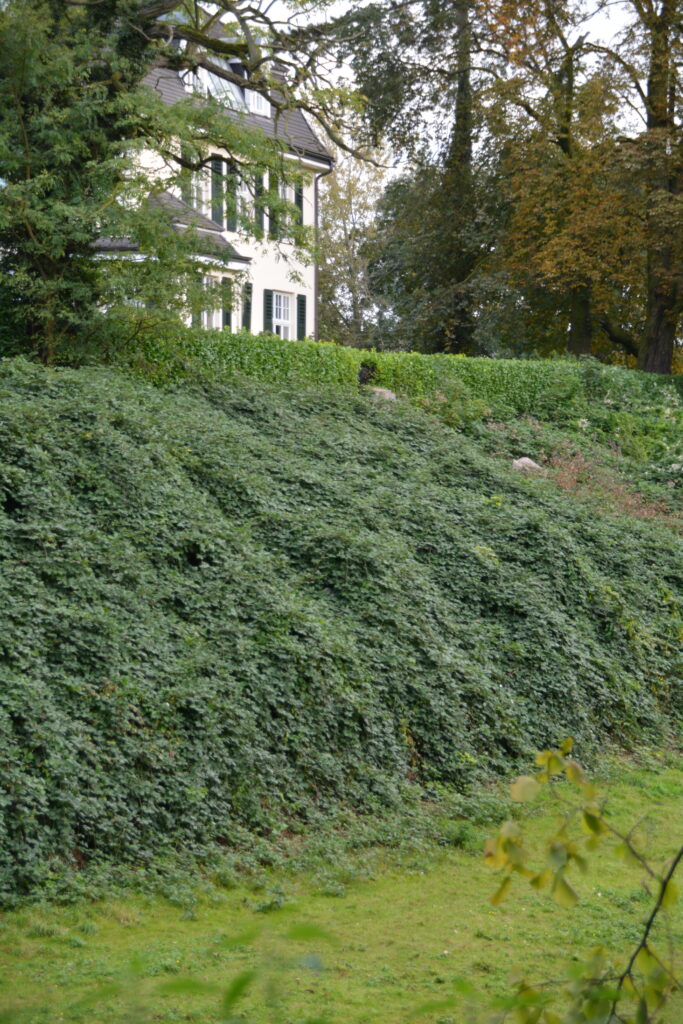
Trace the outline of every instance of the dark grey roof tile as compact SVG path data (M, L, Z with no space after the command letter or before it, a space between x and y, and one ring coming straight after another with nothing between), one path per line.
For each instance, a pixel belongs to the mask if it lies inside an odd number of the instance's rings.
M206 216L192 207L183 200L166 191L149 197L150 204L168 213L175 229L193 228L197 234L198 246L197 255L214 255L220 252L221 258L248 264L252 258L240 254L228 240L223 237L221 225ZM100 237L93 244L93 248L99 253L130 252L137 252L139 248L137 243L129 238L120 238Z
M331 165L333 161L332 156L316 136L301 109L286 110L275 117L269 117L245 111L227 111L233 116L240 119L248 126L260 130L269 137L281 140L292 152L324 161ZM165 103L172 105L188 97L179 73L170 69L156 68L147 74L144 82L159 93Z

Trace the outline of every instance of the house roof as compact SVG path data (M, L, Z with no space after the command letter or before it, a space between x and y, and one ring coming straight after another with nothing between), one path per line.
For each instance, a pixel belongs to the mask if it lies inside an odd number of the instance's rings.
M151 205L168 213L173 227L177 230L191 228L195 230L200 244L197 250L198 255L214 256L218 254L224 259L245 264L251 262L251 258L240 254L229 241L224 238L221 225L195 209L184 201L168 192L164 191L158 195L152 195L149 200ZM135 252L139 250L138 244L129 238L100 237L92 244L99 253Z
M294 109L283 112L274 117L255 114L248 111L228 111L243 120L246 125L259 130L269 137L281 140L290 151L299 155L322 161L331 166L333 162L333 157L316 136L301 110ZM162 68L155 68L150 71L144 79L144 83L155 89L169 106L189 97L180 74L174 70Z

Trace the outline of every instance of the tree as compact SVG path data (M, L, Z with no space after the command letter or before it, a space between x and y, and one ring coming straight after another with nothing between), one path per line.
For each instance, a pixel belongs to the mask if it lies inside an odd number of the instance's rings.
M453 4L420 1L395 5L372 4L348 15L358 35L373 42L352 51L353 65L368 103L366 118L371 134L385 138L412 161L401 180L390 183L380 210L380 248L373 269L373 281L380 294L393 304L396 320L388 322L389 335L405 346L407 336L422 350L475 352L476 317L472 279L490 243L487 220L491 208L485 194L487 175L475 145L481 124L478 96L483 73L472 64L475 47L473 24L476 8L475 0L460 0ZM433 115L425 119L426 109Z
M368 347L372 342L374 324L383 315L380 305L371 292L370 269L376 232L376 210L388 171L379 163L372 163L337 151L335 171L324 181L321 196L321 212L318 249L319 264L320 328L323 337L353 347Z
M522 330L525 336L538 340L546 333L551 347L578 355L595 353L605 313L619 317L633 314L633 287L642 271L642 236L638 213L640 191L626 172L619 151L615 121L619 103L611 81L597 68L589 50L584 9L579 5L528 4L521 9L505 0L489 6L487 34L496 39L504 59L499 70L493 69L487 100L487 122L492 144L500 149L504 173L500 176L509 214L498 242L494 263L508 282L524 296L530 312Z
M637 343L639 368L656 373L670 373L683 306L683 121L681 63L683 51L683 5L680 0L630 0L627 6L633 17L619 45L595 48L604 56L611 73L621 73L625 98L639 112L644 128L625 143L631 154L630 167L642 179L645 191L644 220L646 233L645 322L640 338L631 338Z
M130 237L155 260L140 277L149 279L156 304L178 304L192 289L197 266L191 262L192 232L173 232L154 198L160 191L179 184L183 174L207 168L211 146L226 150L244 180L254 188L254 168L275 167L282 178L292 173L279 142L248 131L238 115L216 101L191 99L168 108L143 82L152 65L193 75L202 69L229 84L243 85L246 74L251 89L266 95L280 117L295 105L305 108L318 122L333 131L341 92L327 87L322 59L325 40L316 24L302 27L288 16L279 21L264 8L223 0L207 9L192 0L10 0L0 8L0 43L4 55L0 77L0 307L4 315L2 349L30 351L51 362L65 345L104 329L101 310L124 291L122 280L131 274L123 261L94 261L92 248L98 236ZM268 192L260 200L281 213L282 199ZM152 172L140 158L142 151L158 154Z
M595 17L606 6L602 0L573 0L568 6L532 0L521 5L507 0L447 2L414 0L384 6L380 1L348 15L364 41L372 28L374 41L352 55L368 103L369 130L383 133L412 157L413 196L424 210L424 192L431 192L435 223L426 249L424 229L402 248L401 266L393 260L393 293L413 297L416 289L434 302L435 317L418 345L464 351L491 348L493 324L518 323L527 335L526 349L553 347L581 354L613 347L637 356L641 369L670 373L681 310L681 167L680 55L682 26L680 0L630 0L622 6L632 15L630 26L607 45L595 30ZM624 137L633 113L643 119L644 130ZM486 192L488 207L484 234L475 231ZM388 194L389 222L399 212Z
M680 193L681 187L681 120L676 98L680 90L681 6L677 0L636 0L622 5L622 13L633 15L626 29L606 46L595 34L593 17L605 6L599 1L587 4L576 2L566 7L534 2L521 8L505 0L490 4L493 31L500 34L508 56L508 70L499 76L498 96L507 117L513 108L525 115L539 137L556 146L559 154L545 163L565 174L565 188L555 171L554 193L549 219L557 231L537 231L539 255L545 249L546 281L556 266L571 290L569 350L588 353L599 329L615 345L637 356L640 368L655 372L670 372L681 309ZM622 133L634 116L642 120L644 130L626 138ZM532 220L537 224L544 208L542 199ZM519 162L518 173L524 176L528 168ZM528 243L521 248L526 258L530 253ZM558 223L557 214L560 206L565 212Z

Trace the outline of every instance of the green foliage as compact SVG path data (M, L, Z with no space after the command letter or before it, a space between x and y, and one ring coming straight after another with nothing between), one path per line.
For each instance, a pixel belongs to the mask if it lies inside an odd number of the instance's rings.
M214 198L235 203L236 176L254 193L254 174L287 183L302 169L283 157L283 140L249 125L240 101L245 75L250 76L250 90L271 95L273 48L260 48L268 33L268 16L260 11L255 34L247 19L233 20L223 39L215 18L196 3L141 4L130 0L9 0L0 7L0 48L6 57L0 66L0 355L28 354L48 363L79 363L96 357L107 359L127 342L138 344L151 325L163 331L203 309L216 307L219 289L204 289L198 280L206 271L225 271L231 251L199 235L191 211L170 211L165 193L182 194L186 175L207 173L213 149L222 153L236 172L213 179ZM167 105L145 77L154 65L185 72L220 62L225 91L238 104L189 95ZM271 186L259 198L260 207L278 219L300 259L307 260L312 230L296 222L296 209ZM296 51L298 64L311 40L303 30L283 31L278 27L278 54ZM279 114L300 104L302 86L288 84L278 63L277 99ZM262 233L243 209L235 212L239 232L251 235ZM240 73L225 60L225 50L240 62ZM313 93L314 59L305 78ZM323 101L328 112L334 95Z
M3 897L63 889L63 871L118 861L145 870L156 856L192 858L239 845L245 835L272 835L287 822L313 821L344 805L364 813L400 802L408 783L457 789L501 771L544 740L572 732L587 751L610 736L622 743L643 736L662 737L680 718L681 549L667 529L592 515L498 466L471 442L406 404L386 406L344 389L278 391L248 383L185 385L164 392L106 370L48 371L21 361L2 363L0 438L1 640L0 757L3 789L0 881ZM344 366L350 351L301 346L302 365Z
M659 871L653 867L644 854L643 843L636 823L626 832L614 827L604 799L578 763L569 757L574 743L569 737L558 749L541 751L535 759L539 770L534 776L520 776L511 787L511 799L521 803L534 800L543 787L549 787L561 813L558 829L547 839L544 864L532 869L521 826L510 820L503 825L495 839L486 840L486 857L491 866L504 871L503 879L490 901L496 907L506 898L514 876L526 877L535 890L549 889L555 901L566 910L574 907L580 898L566 876L574 867L586 875L590 857L606 837L619 841L615 851L622 860L644 872L643 886L652 904L635 947L623 963L614 959L612 953L603 947L595 947L586 960L572 965L564 985L530 986L524 977L518 979L515 993L499 1001L501 1023L512 1010L520 1024L649 1024L660 1018L664 1007L680 988L670 933L666 938L668 949L655 948L655 926L660 918L675 907L680 895L675 875L683 859L683 845ZM574 787L569 797L557 784L560 779Z
M360 374L369 385L389 388L453 426L468 427L498 450L502 441L508 441L517 456L526 446L528 455L544 445L549 456L569 437L602 445L613 455L615 448L637 465L638 480L671 481L676 491L683 485L683 388L678 378L669 379L601 364L593 360L513 360L352 349L327 343L288 341L272 336L180 330L147 336L127 357L127 364L157 384L168 384L192 377L245 377L273 384L332 386L356 391ZM545 425L524 423L519 417L532 417ZM498 429L501 423L512 424L503 438Z
M233 979L252 969L258 973L239 1005L239 1019L260 1024L318 1019L323 1008L332 1021L366 1024L428 1019L422 1003L440 1001L440 1024L472 1023L476 1009L468 1005L475 989L480 990L479 1009L491 1011L491 999L498 995L511 999L510 970L532 982L563 978L568 950L580 956L589 945L602 944L616 955L638 941L649 897L641 886L642 869L609 856L591 858L588 876L581 876L581 902L569 913L526 884L515 885L500 911L490 907L491 876L481 861L482 832L475 856L467 850L442 845L433 857L417 856L413 834L405 834L395 852L364 846L342 866L333 856L327 862L327 877L311 879L311 865L275 864L259 889L250 880L227 892L202 886L188 909L177 890L167 898L127 894L119 898L22 908L0 915L0 965L5 982L0 988L0 1019L16 1024L43 1024L87 1018L90 1024L219 1019L219 1001ZM611 823L626 831L635 820L649 837L647 852L651 860L670 857L674 845L668 824L681 818L683 775L675 752L650 752L651 770L635 769L632 758L613 758L608 785L600 766L600 785L605 784ZM540 847L556 826L556 801L548 799L521 810L528 848ZM254 903L279 886L292 898L279 913L259 914ZM339 837L369 823L350 813L333 831ZM679 942L683 921L679 908L668 915L673 945ZM299 849L320 839L317 829L289 844ZM666 1020L679 1021L681 992L667 1009ZM444 819L444 839L457 831L456 821ZM279 1007L269 1001L275 988L280 992ZM253 851L263 853L263 840L255 841ZM468 989L457 979L469 978Z
M0 13L0 45L6 57L0 70L0 310L0 352L27 351L52 359L60 338L96 321L99 272L92 258L92 245L131 163L121 155L122 140L130 140L133 133L128 91L138 83L149 63L131 39L121 52L89 13L81 19L57 15L55 5L38 2L4 4ZM119 88L111 86L115 75Z
M335 172L321 180L320 219L316 243L316 253L319 266L319 333L325 339L333 338L337 343L357 347L367 347L371 342L373 323L380 311L370 295L369 269L372 258L372 245L376 231L375 223L377 203L387 174L382 153L374 155L380 166L350 156L335 148Z

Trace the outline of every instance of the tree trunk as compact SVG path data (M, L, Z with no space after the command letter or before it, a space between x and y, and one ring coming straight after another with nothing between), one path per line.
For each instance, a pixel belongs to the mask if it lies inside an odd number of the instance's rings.
M567 347L568 352L575 355L590 355L592 351L593 329L593 321L591 303L591 295L590 284L576 285L570 293L570 323Z
M677 30L677 0L664 0L659 11L648 16L645 23L649 34L650 58L647 86L647 129L645 142L650 163L648 187L649 195L649 240L647 258L647 307L646 326L639 351L638 366L647 372L671 373L675 340L680 314L680 253L676 251L671 226L666 220L667 201L683 193L683 146L677 138L674 83L676 74L671 47L671 37Z
M471 174L473 150L473 101L471 81L471 58L472 34L470 16L470 0L458 0L457 5L458 18L457 63L457 76L454 126L447 159L447 167L456 168L464 174Z
M443 349L450 352L466 352L471 350L474 327L470 297L461 286L470 276L479 257L476 249L462 242L467 233L467 221L474 216L472 163L474 124L471 73L472 30L471 23L471 0L456 0L458 29L457 44L457 69L454 124L445 165L445 192L449 209L447 236L444 241L444 266L435 269L438 276L445 271L449 283L453 284L450 320L443 341Z
M638 357L638 368L648 372L663 374L671 374L674 348L679 317L672 308L672 299L668 293L658 294L656 288L654 294L649 297L648 306L648 317L645 333Z

